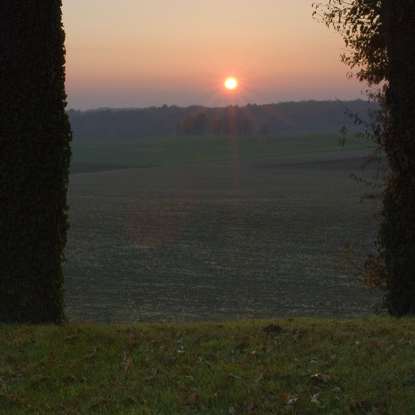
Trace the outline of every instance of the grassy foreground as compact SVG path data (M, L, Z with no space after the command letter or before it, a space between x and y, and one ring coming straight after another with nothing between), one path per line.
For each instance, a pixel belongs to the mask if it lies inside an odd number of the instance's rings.
M0 414L216 414L220 415L268 414L415 414L415 319L397 320L378 318L345 321L316 319L292 319L277 321L251 321L217 324L212 323L173 325L160 324L127 326L71 325L60 327L26 327L0 326Z

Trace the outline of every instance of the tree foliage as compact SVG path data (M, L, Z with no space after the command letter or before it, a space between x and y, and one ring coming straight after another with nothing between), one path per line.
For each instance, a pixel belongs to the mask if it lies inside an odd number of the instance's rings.
M348 65L351 69L356 71L355 74L360 81L367 81L370 85L379 84L386 79L388 62L384 37L382 31L381 8L381 2L377 0L329 0L328 3L314 3L314 15L319 17L329 28L332 28L341 34L348 50L342 56L343 62Z
M367 264L368 274L372 284L385 289L385 304L391 314L396 315L415 314L415 106L413 102L415 92L415 0L328 0L330 2L314 4L315 12L326 24L342 34L349 52L343 56L343 60L356 74L361 81L366 81L371 85L380 85L379 93L375 96L381 105L377 123L374 127L372 133L375 140L387 160L387 167L383 198L382 220L378 240L378 258L371 257Z
M57 323L63 321L63 282L62 263L68 225L66 196L67 192L71 131L65 109L65 53L60 0L1 0L0 5L1 24L0 29L0 196L0 321L4 322Z
M387 289L386 302L391 313L395 315L415 314L415 106L413 102L415 94L415 0L383 0L381 12L384 36L388 58L388 65L386 73L387 85L384 98L385 114L383 126L379 141L385 152L388 161L389 169L384 198L383 217L379 238L381 253L385 261Z

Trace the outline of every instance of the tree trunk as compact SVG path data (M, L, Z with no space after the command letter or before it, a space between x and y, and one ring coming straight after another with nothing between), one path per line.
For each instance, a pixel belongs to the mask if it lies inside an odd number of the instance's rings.
M67 207L66 200L71 136L69 123L65 112L66 98L64 87L65 73L64 33L61 21L61 0L0 0L0 198L0 322L57 323L63 321L63 285L62 262L67 230Z
M380 235L387 275L387 288L386 303L392 315L415 314L415 0L383 0L382 20L387 51L389 72L387 76L386 100L387 120L384 133L384 146L390 169L384 200L383 219Z

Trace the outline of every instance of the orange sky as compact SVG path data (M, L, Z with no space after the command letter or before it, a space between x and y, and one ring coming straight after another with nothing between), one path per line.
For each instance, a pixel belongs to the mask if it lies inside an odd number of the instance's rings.
M306 99L346 99L363 97L360 92L365 86L346 79L347 68L340 63L339 56L344 47L340 37L312 19L311 0L151 0L146 1L128 0L64 0L64 21L67 34L67 87L70 107L78 108L142 106L169 104L186 105L193 104L218 105L254 102L259 103ZM241 86L237 94L224 93L223 80L228 74L240 78Z

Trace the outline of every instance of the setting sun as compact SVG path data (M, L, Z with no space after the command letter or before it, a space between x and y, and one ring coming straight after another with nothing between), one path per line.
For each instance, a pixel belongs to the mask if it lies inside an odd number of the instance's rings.
M232 91L237 89L239 84L238 80L234 77L229 77L224 81L224 85L226 89Z

